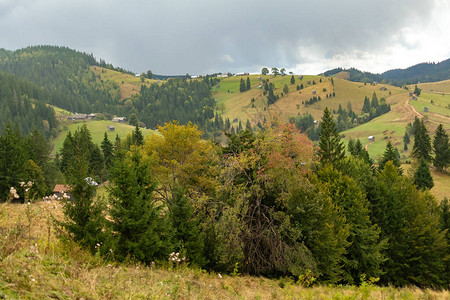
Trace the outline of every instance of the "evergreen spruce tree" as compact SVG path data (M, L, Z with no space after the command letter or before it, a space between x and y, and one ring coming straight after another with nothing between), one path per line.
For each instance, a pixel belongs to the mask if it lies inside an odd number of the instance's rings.
M125 259L129 256L133 258L148 264L157 259L166 258L170 250L168 243L167 228L161 217L160 209L156 206L153 200L153 194L156 187L156 183L149 174L149 162L142 157L138 150L134 149L131 154L122 155L117 158L111 170L111 179L112 185L109 189L109 201L110 207L109 214L111 218L110 226L115 235L113 243L115 257L121 261Z
M371 109L369 97L368 99L367 95L364 99L364 102L362 110L363 113L370 113Z
M434 185L433 179L430 172L429 168L425 160L424 159L420 159L420 163L418 167L418 168L414 174L414 183L419 189L423 190L427 189L431 189Z
M416 124L414 121L414 144L412 149L412 153L415 158L419 160L424 159L428 163L432 161L431 153L432 149L430 136L429 136L423 120L418 120Z
M406 151L408 150L408 146L407 146L410 142L410 138L408 132L409 131L405 131L405 134L403 138L404 146L404 150Z
M287 95L289 91L289 88L287 84L285 84L283 88L283 91L285 95Z
M365 274L370 277L379 277L383 272L381 267L385 260L383 252L387 246L387 240L380 241L379 237L380 231L377 225L373 224L369 216L369 203L364 194L353 179L347 176L327 165L322 169L317 172L318 177L322 182L322 188L324 193L331 197L332 201L340 208L345 216L350 228L350 234L348 238L349 244L344 262L344 266L343 281L350 284L359 284L362 276Z
M250 131L252 131L252 127L249 119L247 119L246 126L245 125L245 130Z
M445 168L450 165L450 147L448 134L445 131L442 124L439 124L436 130L433 142L433 146L435 157L433 161L433 165L440 171L443 172Z
M276 96L275 96L272 88L269 88L268 93L268 105L270 105L276 102L277 100Z
M15 187L17 191L20 183L18 182L25 181L27 157L26 150L21 133L18 129L14 130L9 122L4 132L0 137L0 199L2 200L7 199L8 194L11 187Z
M204 239L201 231L200 222L194 214L194 209L190 201L181 190L177 189L174 194L170 202L169 211L169 219L172 227L174 244L177 251L186 256L188 261L200 267L204 266L206 263L203 252L204 248Z
M444 198L441 202L439 206L440 216L440 222L441 230L446 233L445 238L446 236L447 246L447 253L450 253L450 202L448 198ZM450 283L450 258L445 259L445 278L447 287Z
M93 251L94 251L97 245L102 243L106 240L104 230L105 220L103 216L104 208L102 201L94 201L94 197L95 187L89 184L85 179L90 175L89 171L90 153L86 148L88 145L84 139L80 137L81 132L77 130L74 137L72 152L73 156L70 164L65 171L66 182L72 187L71 191L72 199L63 199L63 211L66 219L58 224L64 227L72 238L77 242Z
M135 126L135 129L132 134L132 141L133 145L139 146L143 145L144 141L144 139L141 131L137 123Z
M225 131L229 131L231 126L229 118L226 118L224 126L225 130Z
M392 141L388 141L385 151L379 164L379 169L380 171L384 169L384 167L388 161L392 161L394 166L396 166L399 170L399 171L401 175L401 171L400 167L401 165L398 154L396 152L394 147L391 142Z
M329 163L337 168L345 156L345 150L337 129L337 127L328 108L325 108L324 113L322 118L320 135L319 142L319 158L322 165Z
M355 150L355 141L351 138L348 143L347 148L348 151L351 155L356 156L357 156L357 154Z
M371 108L375 109L375 111L378 111L379 109L379 104L377 96L375 92L374 91L372 98L371 104Z
M386 253L388 259L384 265L385 274L380 278L383 284L391 284L395 286L413 284L421 287L430 286L442 286L445 267L444 263L448 248L445 242L445 234L440 230L437 204L435 199L428 193L419 192L409 179L399 174L392 162L388 162L382 172L377 175L376 185L373 189L377 192L377 196L371 200L373 219L381 228L381 239L388 238L390 243Z
M247 77L246 82L246 90L250 90L251 88L251 82L249 78L250 77Z
M95 179L97 181L102 182L107 179L105 179L105 171L104 158L99 146L95 144L93 145L90 155L90 167L89 171Z
M421 89L417 87L419 86L415 85L414 93L416 96L420 96L421 92Z
M294 75L292 75L290 81L291 84L295 84L295 80Z
M238 127L236 133L239 133L243 131L243 129L242 125L241 120L239 120Z
M105 166L108 170L111 167L113 158L113 145L109 139L107 134L105 131L104 135L104 139L102 141L101 145L101 149L103 154Z
M240 92L245 92L246 90L246 84L243 78L241 78L240 82L240 86L239 88Z

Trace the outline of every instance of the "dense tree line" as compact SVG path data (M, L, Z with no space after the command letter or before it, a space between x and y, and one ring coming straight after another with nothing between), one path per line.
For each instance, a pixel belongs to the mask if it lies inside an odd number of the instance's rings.
M147 127L156 128L157 125L162 125L166 122L177 120L182 124L186 124L192 122L204 127L205 123L214 117L215 113L215 101L211 96L209 86L203 82L197 81L188 81L180 79L171 79L162 85L152 84L150 87L142 86L140 94L132 98L132 110L136 112L139 118Z
M65 47L45 46L35 46L13 51L0 50L0 69L31 81L42 87L49 92L49 103L73 112L85 113L96 112L105 112L116 113L117 105L120 98L120 90L117 84L111 81L100 81L93 72L89 70L89 67L98 65L93 55L78 52Z
M236 135L229 135L228 145L219 147L201 138L201 133L196 126L171 123L159 128L160 135L152 135L140 145L126 145L125 141L116 141L111 167L109 195L104 201L94 201L86 182L78 179L90 175L89 151L78 151L72 159L75 167L67 173L75 187L74 200L67 202L65 227L73 238L92 250L121 261L130 257L148 264L168 260L176 264L183 262L216 272L238 272L268 276L299 276L307 274L319 282L351 284L359 284L363 278L377 277L382 284L398 286L413 284L422 287L445 287L450 279L446 272L448 243L446 232L448 228L448 209L439 205L429 192L418 189L412 180L401 174L389 145L384 156L387 161L377 170L357 141L347 157L332 114L326 109L323 117L319 146L317 154L311 142L291 124L266 128L257 134L245 129Z
M19 130L24 134L29 134L35 129L40 130L48 138L51 134L55 135L57 123L53 109L45 104L48 99L49 94L41 88L34 84L10 74L0 72L0 131L5 129L7 124L11 122L17 124Z
M102 60L98 63L93 56L63 47L37 46L14 51L0 50L0 68L35 83L43 88L39 89L31 85L22 88L12 87L8 81L8 96L10 103L13 98L10 94L15 90L18 98L23 101L23 89L31 90L28 97L41 100L44 96L46 102L71 111L81 113L98 112L129 117L133 114L137 115L139 121L145 126L154 128L172 120L178 120L183 124L194 122L204 129L206 133L211 135L219 130L211 120L214 116L215 110L215 102L211 95L210 88L219 83L219 79L208 76L199 81L187 81L184 77L180 79L171 79L161 85L155 84L149 87L143 86L140 94L136 95L125 101L119 101L121 94L118 85L111 81L103 81L90 70L89 66L99 66L130 73L126 71L116 68ZM4 115L9 111L13 112L14 119L27 132L35 126L40 129L46 126L51 130L54 126L54 119L48 120L49 124L42 125L39 120L21 114L18 118L14 114L18 109L10 106L2 111ZM154 76L150 70L144 75L148 77ZM43 110L40 104L34 110ZM27 121L32 125L23 125ZM250 84L249 79L246 86Z
M437 63L423 63L415 65L405 69L399 69L391 70L378 74L367 72L363 72L354 68L347 69L337 68L324 73L325 76L331 76L340 72L344 71L349 73L349 79L350 81L371 83L384 81L394 85L400 86L422 82L432 82L445 80L450 78L450 59Z
M60 178L57 166L54 161L50 159L50 145L48 141L40 131L36 129L24 136L17 125L12 125L8 123L5 129L1 131L0 138L0 199L3 201L7 199L18 201L33 200L39 199L49 194L55 183ZM19 193L17 199L10 199L10 189L13 188Z

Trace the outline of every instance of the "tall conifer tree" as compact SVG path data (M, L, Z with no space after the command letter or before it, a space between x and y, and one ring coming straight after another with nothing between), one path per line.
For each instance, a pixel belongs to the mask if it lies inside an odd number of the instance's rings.
M329 163L336 167L339 165L342 160L345 156L345 150L337 129L337 127L328 108L325 108L323 117L322 118L321 128L319 142L319 153L320 162L323 164Z
M450 162L450 150L449 139L448 135L445 131L442 124L439 124L436 130L433 142L433 148L435 153L435 157L433 161L434 166L440 171L443 172L445 168L449 166Z

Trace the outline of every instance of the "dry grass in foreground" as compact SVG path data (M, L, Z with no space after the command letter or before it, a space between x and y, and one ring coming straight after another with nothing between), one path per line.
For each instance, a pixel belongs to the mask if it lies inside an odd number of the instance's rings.
M281 279L275 280L259 277L222 275L189 268L185 266L157 266L149 267L134 263L120 264L112 263L84 251L71 242L64 242L55 238L53 225L48 222L51 216L62 218L60 202L41 202L29 205L19 204L0 204L0 298L11 299L21 298L36 299L174 299L450 299L449 291L422 290L417 288L379 288L368 283L359 287L347 286L317 286L310 288L303 287L292 279Z

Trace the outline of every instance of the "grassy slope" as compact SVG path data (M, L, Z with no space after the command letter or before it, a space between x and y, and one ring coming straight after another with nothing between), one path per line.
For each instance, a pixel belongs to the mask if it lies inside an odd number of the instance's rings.
M54 145L52 153L56 153L62 146L68 132L71 131L72 133L80 127L85 123L90 131L92 138L93 142L100 145L104 137L104 132L107 132L108 137L113 143L117 134L120 138L124 138L128 134L132 132L136 128L128 124L122 123L115 123L108 120L102 120L98 121L92 120L85 122L74 122L68 123L53 142ZM153 133L153 131L148 129L140 128L144 136ZM111 132L107 131L107 125L115 125L115 131Z
M140 78L129 74L123 73L116 71L95 66L91 66L91 71L93 71L96 75L100 75L101 80L111 80L117 83L121 90L121 99L125 99L139 92L142 85L148 86L156 82L160 82L157 80L147 79L143 82L141 82Z
M299 113L303 114L307 112L313 115L315 119L320 119L323 113L323 109L327 106L332 109L338 109L340 103L344 109L350 101L353 111L361 111L363 104L363 100L365 96L372 97L373 92L376 92L378 98L385 97L390 104L398 103L394 96L407 91L395 87L378 84L374 86L351 82L340 78L334 78L334 87L331 83L331 79L320 76L304 76L303 80L299 80L295 75L296 82L292 85L290 82L291 75L274 77L270 75L262 76L262 79L269 79L276 87L274 91L276 95L280 95L280 99L264 111L267 101L267 96L263 96L263 91L258 88L261 83L258 79L259 75L250 75L252 86L251 90L241 93L239 91L239 84L241 77L236 76L222 79L220 84L220 88L213 88L213 95L218 101L219 109L223 109L224 117L229 117L230 119L238 118L244 122L248 119L253 119L276 114L286 120L291 116L295 116ZM312 105L306 106L301 101L306 101L313 97L313 90L316 90L316 96L320 96L322 100ZM282 98L281 95L283 88L286 83L289 88L289 93ZM334 90L336 97L326 99L326 94L331 94ZM304 84L304 89L297 91L295 86ZM255 108L251 108L251 99L255 97ZM316 81L315 85L307 85L307 81ZM379 90L383 86L388 88L387 92ZM243 75L244 80L248 77ZM325 87L326 91L322 91Z
M64 299L235 299L416 299L448 299L450 295L448 291L421 290L417 288L380 288L369 284L358 287L346 286L342 287L320 286L304 288L292 279L273 280L260 277L243 276L235 277L210 273L184 266L172 267L157 262L156 267L149 267L134 263L117 264L103 260L97 256L86 253L70 242L61 242L55 238L55 228L52 222L47 222L52 215L57 219L62 219L61 202L38 202L29 206L21 204L0 204L0 227L7 235L0 242L0 298L13 299L45 299L49 298Z
M432 137L438 124L442 123L450 135L450 110L448 106L450 102L450 80L441 82L421 84L418 86L424 90L417 101L412 101L409 93L413 87L408 90L384 84L373 85L347 81L341 78L334 77L334 88L329 78L317 76L307 76L301 81L295 76L296 81L294 85L290 84L291 75L274 77L270 75L261 78L268 79L276 85L275 94L281 94L284 83L288 84L290 91L287 96L282 97L274 104L265 110L267 98L257 86L262 83L258 80L259 75L250 75L252 89L243 93L239 93L239 84L241 77L230 77L221 80L220 88L213 88L213 96L218 99L219 109L223 109L224 117L229 117L231 121L235 118L239 119L245 124L247 119L252 120L254 124L265 116L268 118L275 115L286 121L291 116L307 112L313 115L314 119L321 120L323 109L327 106L331 109L338 109L339 104L346 109L349 102L355 112L359 113L362 109L364 96L368 96L371 100L374 91L379 99L383 96L391 106L391 112L374 119L367 123L343 132L345 144L351 138L359 138L376 162L382 155L389 140L399 149L403 161L410 159L410 153L413 143L412 141L407 151L403 151L403 137L407 124L414 121L414 117L426 117L426 124ZM450 194L450 175L432 172L436 184L431 192L440 199ZM306 106L300 103L313 96L312 90L316 90L316 95L321 96L322 100L312 105ZM325 95L333 92L337 93L335 97L327 99ZM424 113L422 108L426 105L430 107L430 113ZM303 90L297 91L295 87L303 83L305 87ZM369 142L367 137L371 135L375 136L375 142ZM317 84L306 86L306 82L315 80ZM251 107L251 98L255 98L255 108ZM382 87L387 87L386 91L379 90ZM323 82L318 82L321 77ZM435 104L430 104L432 99ZM248 77L243 75L244 80ZM324 87L327 91L323 92Z

